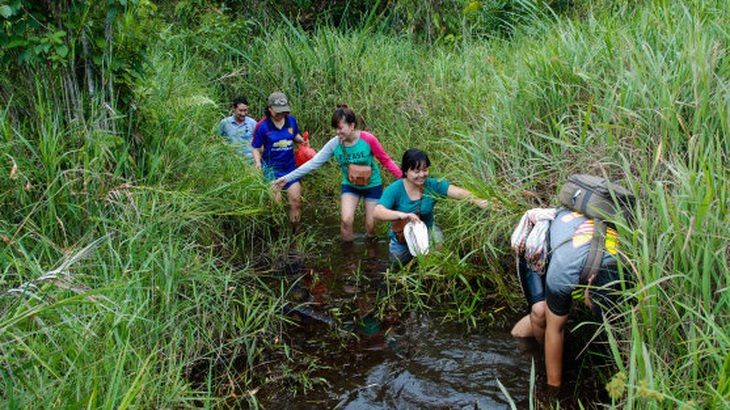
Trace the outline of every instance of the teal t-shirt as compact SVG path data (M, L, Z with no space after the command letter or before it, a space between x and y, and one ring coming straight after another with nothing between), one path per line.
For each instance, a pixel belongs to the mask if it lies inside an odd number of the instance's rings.
M346 147L345 151L347 155L346 159L342 148L342 144L338 144L334 149L334 155L338 162L343 173L343 179L342 184L352 185L347 179L347 169L348 163L371 166L372 172L370 179L369 184L365 186L357 186L357 188L365 189L382 185L382 180L379 169L373 161L374 157L370 146L363 138L358 138L353 146Z
M402 179L396 181L387 187L378 203L384 206L388 209L408 213L418 213L420 204L420 217L426 224L428 228L432 227L434 218L433 213L434 205L438 199L446 197L449 185L448 181L431 178L427 178L424 185L424 193L421 199L415 201L409 198Z

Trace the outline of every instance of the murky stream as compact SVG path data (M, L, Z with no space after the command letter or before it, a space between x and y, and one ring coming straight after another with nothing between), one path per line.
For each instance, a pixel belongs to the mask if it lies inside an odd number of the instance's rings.
M289 335L292 348L316 355L316 370L310 376L315 382L312 389L305 393L282 390L277 393L259 396L261 406L268 409L480 409L530 408L531 367L534 360L538 378L542 364L538 345L533 342L516 340L509 334L512 317L503 324L474 329L434 314L418 314L406 312L378 312L376 301L386 293L382 272L388 268L388 249L386 237L373 241L358 236L352 246L343 246L339 240L338 215L320 216L315 219L322 222L318 235L330 235L331 240L323 241L322 253L303 262L295 258L290 264L290 305L286 309L299 324ZM569 382L560 393L561 408L571 408L576 404L574 399L576 386ZM538 379L535 408L541 408L540 402L551 401L551 393L538 385L545 384ZM589 393L576 395L592 401ZM508 392L506 396L499 384Z
M359 409L490 409L509 408L507 399L498 386L499 381L509 386L512 399L521 408L528 408L527 395L529 388L531 354L522 352L511 337L504 332L479 331L467 332L465 326L442 323L431 317L415 315L406 319L385 342L377 338L337 352L326 353L333 368L315 373L328 381L322 390L316 389L287 403L271 403L277 408L309 409L320 408Z

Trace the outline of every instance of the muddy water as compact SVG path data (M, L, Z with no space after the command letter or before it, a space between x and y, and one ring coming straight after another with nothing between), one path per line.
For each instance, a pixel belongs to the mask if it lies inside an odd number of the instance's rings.
M322 223L318 226L322 251L313 256L290 255L289 274L290 289L288 312L297 325L288 331L292 348L315 357L316 370L309 375L314 382L311 389L305 392L282 389L278 393L258 396L262 407L269 409L481 409L530 408L530 374L533 360L538 374L538 385L542 384L539 373L543 366L536 343L516 340L509 335L510 326L516 318L509 318L500 324L474 329L437 315L377 310L378 302L387 292L382 273L388 268L388 249L386 237L374 241L358 236L352 246L343 246L339 240L339 224L337 215L313 216ZM537 391L535 408L542 407L539 403L551 400L550 393ZM574 408L575 385L568 399L560 399L562 408ZM500 388L501 382L509 397Z
M290 401L286 408L301 409L329 408L348 409L494 409L508 408L508 402L498 385L498 381L508 386L512 400L521 408L528 408L528 398L531 355L519 350L507 333L483 331L469 332L463 326L442 323L431 316L414 315L408 318L387 341L366 341L340 352L331 352L328 358L334 368L317 372L316 376L326 379L328 384ZM276 403L275 408L284 403Z

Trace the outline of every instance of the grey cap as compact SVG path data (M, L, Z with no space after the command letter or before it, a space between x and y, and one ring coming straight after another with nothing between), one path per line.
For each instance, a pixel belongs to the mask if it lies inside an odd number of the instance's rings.
M288 100L285 94L280 92L273 92L268 98L268 106L272 107L273 111L277 113L287 112L291 112L289 105Z

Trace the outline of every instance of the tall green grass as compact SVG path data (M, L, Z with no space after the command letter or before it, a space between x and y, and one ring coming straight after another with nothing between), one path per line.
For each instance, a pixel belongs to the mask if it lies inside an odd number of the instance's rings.
M321 27L307 33L289 22L259 37L226 42L225 29L218 23L205 32L167 26L149 54L150 73L136 86L137 100L131 128L117 134L99 130L92 122L61 127L56 108L44 104L43 92L54 85L39 79L36 102L40 118L19 123L9 117L10 103L1 108L0 227L0 280L3 290L19 289L1 297L2 394L12 408L40 402L43 407L159 407L214 406L224 397L240 397L256 405L254 390L261 380L255 366L269 348L274 351L282 289L263 284L250 270L273 244L272 254L286 250L288 238L277 233L285 212L270 206L267 186L211 134L233 93L246 95L259 119L268 93L286 91L300 125L311 132L316 149L333 134L328 121L337 101L350 104L397 162L406 148L421 147L432 157L431 172L492 201L492 209L482 211L445 199L436 210L447 237L444 251L413 271L387 273L391 301L422 309L441 308L451 316L477 325L504 307L522 308L507 239L516 220L529 207L555 205L556 188L573 172L606 174L628 186L639 198L633 225L619 220L622 249L636 278L635 305L626 307L623 321L603 323L616 367L603 376L615 408L724 408L730 399L728 344L728 198L729 106L728 17L724 1L698 0L683 2L581 2L572 16L530 11L505 39L482 40L465 35L457 41L424 44L366 26L342 31ZM304 180L305 202L337 209L338 169L332 163ZM76 261L73 256L90 243L92 248ZM244 372L230 366L245 361ZM55 277L45 275L62 265Z
M625 4L610 2L587 3L574 18L536 13L508 39L488 42L466 40L449 46L426 46L409 40L354 30L345 34L323 29L307 35L290 26L252 43L251 54L258 56L246 80L230 79L246 92L264 94L278 88L290 94L297 118L316 135L328 135L327 118L336 101L345 101L367 119L367 125L396 159L409 146L424 148L433 158L432 172L494 201L494 209L482 214L448 202L438 210L455 256L479 248L474 261L485 260L487 266L509 266L506 239L517 217L529 207L555 205L555 191L570 173L585 172L604 174L629 186L640 198L634 225L619 223L623 246L637 280L636 306L625 312L633 326L613 326L615 360L626 376L624 393L613 395L618 407L722 407L727 405L727 335L728 157L728 16L721 1L702 1ZM419 282L409 277L393 277L394 284L410 296L441 294L431 280ZM440 271L427 270L430 279L447 277ZM467 292L460 294L456 307L469 300ZM515 284L509 279L500 291ZM443 290L454 284L446 279ZM446 262L458 265L458 258Z
M3 154L0 188L0 249L2 294L0 300L1 397L8 408L146 408L214 407L230 399L256 405L255 389L266 381L267 375L255 367L267 354L281 354L285 365L288 352L275 342L281 339L281 290L263 283L251 268L286 245L275 239L284 217L272 204L268 188L257 173L211 132L222 114L195 75L201 68L187 55L149 60L151 75L140 85L136 124L125 134L113 134L90 123L62 126L61 114L38 93L38 117L18 124L2 108L0 150ZM38 90L53 88L50 81L38 83Z

